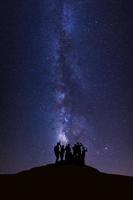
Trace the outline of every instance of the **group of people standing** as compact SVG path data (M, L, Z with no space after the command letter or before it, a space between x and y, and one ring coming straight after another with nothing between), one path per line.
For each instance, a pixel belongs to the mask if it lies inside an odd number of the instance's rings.
M72 146L71 148L70 144L68 144L65 146L60 144L62 143L58 142L54 147L54 151L56 159L56 163L60 162L64 162L65 161L66 163L70 163L85 164L85 155L87 151L87 148L84 147L83 144L79 143L74 144L73 148Z

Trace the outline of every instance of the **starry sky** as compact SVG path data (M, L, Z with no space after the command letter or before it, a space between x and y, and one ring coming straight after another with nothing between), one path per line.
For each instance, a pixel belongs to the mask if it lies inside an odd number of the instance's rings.
M82 142L88 149L86 157L86 163L102 171L109 173L115 173L133 176L133 78L133 58L132 54L133 50L133 2L126 0L101 0L43 0L37 1L33 0L13 1L3 0L0 6L0 89L1 93L0 98L0 173L14 173L26 169L54 162L53 146L59 140L64 144L69 143Z

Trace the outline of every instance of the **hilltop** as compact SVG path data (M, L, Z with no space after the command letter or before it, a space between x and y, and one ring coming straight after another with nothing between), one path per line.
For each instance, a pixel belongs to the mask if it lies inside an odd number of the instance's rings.
M0 175L0 189L1 187L0 196L0 200L4 194L4 199L9 199L8 197L16 199L35 199L33 198L40 199L75 199L97 199L97 197L100 199L119 199L124 197L126 199L133 199L133 178L131 177L116 175L106 174L101 172L94 168L85 165L63 164L50 164L45 166L35 168L12 175Z

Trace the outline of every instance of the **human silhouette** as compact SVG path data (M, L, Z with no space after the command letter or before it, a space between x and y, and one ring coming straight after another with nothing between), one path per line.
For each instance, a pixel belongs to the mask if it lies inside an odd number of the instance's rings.
M56 164L59 160L60 152L60 148L61 146L59 141L54 147L54 151L56 158Z
M66 162L70 162L72 158L72 154L70 144L68 144L65 149L65 160Z
M82 149L81 158L82 164L85 164L85 155L87 151L87 147L86 149L82 144Z
M65 149L64 145L61 145L60 150L60 155L61 163L63 161L64 157Z
M77 142L78 143L74 144L73 149L73 158L74 162L78 164L79 163L81 163L81 150L82 144Z
M81 148L82 144L78 142L77 143L76 148L78 149L76 150L78 155L78 158L82 157L81 156Z
M73 147L72 146L73 152L73 159L76 160L77 151L77 147L75 143Z

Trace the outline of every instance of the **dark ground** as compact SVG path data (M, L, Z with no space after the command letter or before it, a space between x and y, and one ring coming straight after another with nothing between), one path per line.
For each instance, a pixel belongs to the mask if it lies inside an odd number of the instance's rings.
M0 175L0 199L43 199L83 199L115 199L133 199L133 178L124 176L116 175L111 175L102 173L95 169L88 166L73 165L59 164L50 164L42 167L34 168L28 171L24 171L17 174L11 175Z

